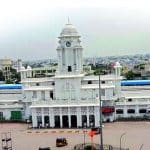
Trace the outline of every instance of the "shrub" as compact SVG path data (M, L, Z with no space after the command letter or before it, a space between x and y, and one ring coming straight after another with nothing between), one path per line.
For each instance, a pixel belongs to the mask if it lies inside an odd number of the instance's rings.
M86 145L84 148L84 150L93 150L97 150L94 148L92 149L92 146L90 145Z

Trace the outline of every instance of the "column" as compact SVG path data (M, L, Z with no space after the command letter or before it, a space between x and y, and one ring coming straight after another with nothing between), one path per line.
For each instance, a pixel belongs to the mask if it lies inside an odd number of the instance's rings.
M82 127L81 112L81 107L77 107L77 127Z
M87 105L87 127L89 127L90 126L89 121L89 107Z
M139 107L140 106L136 105L137 103L136 101L135 107L135 115L136 117L139 116Z
M34 108L31 109L32 113L32 127L37 127L37 120L36 109Z
M124 117L128 117L127 110L127 105L126 105L124 106L123 107L124 113Z
M95 125L96 127L100 126L100 115L99 106L95 106L94 109L94 113L95 121Z
M42 120L42 127L45 127L44 120L44 108L41 108L41 112Z
M70 109L68 106L68 118L69 124L69 128L71 128L71 112L70 114L71 110L71 106Z
M60 116L60 128L64 127L63 126L62 117L62 110L63 109L59 108Z
M55 126L54 123L54 117L53 108L49 108L49 113L50 123L50 127L54 127Z

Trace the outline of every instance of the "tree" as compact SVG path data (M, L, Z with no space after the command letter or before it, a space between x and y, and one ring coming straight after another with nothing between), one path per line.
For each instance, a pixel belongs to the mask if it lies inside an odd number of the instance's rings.
M5 80L3 74L3 73L0 69L0 81L4 81Z
M13 81L11 79L7 79L5 82L5 84L13 84Z
M131 70L129 71L125 74L125 76L127 80L131 80L134 79L135 75L135 73Z

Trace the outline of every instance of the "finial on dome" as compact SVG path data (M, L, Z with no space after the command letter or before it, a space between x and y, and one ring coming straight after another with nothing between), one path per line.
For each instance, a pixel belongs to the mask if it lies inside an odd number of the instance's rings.
M70 20L68 16L68 24L70 24Z

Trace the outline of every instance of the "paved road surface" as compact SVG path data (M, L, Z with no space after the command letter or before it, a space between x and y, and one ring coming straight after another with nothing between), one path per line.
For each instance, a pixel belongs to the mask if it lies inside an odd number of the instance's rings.
M44 129L36 130L27 130L27 125L25 124L2 124L1 122L0 127L0 133L5 132L9 132L9 130L12 134L13 144L13 150L37 150L41 146L48 146L52 147L52 150L71 150L73 146L73 145L84 142L84 135L81 129L73 130L75 129L58 129L48 129L42 130ZM119 146L119 142L120 136L122 133L126 133L124 137L123 135L122 142L122 147L127 148L131 150L139 150L141 145L144 144L142 150L149 150L150 148L150 122L117 122L113 123L110 123L104 124L104 129L103 127L104 135L104 143L106 144L110 144L118 147ZM55 143L55 141L57 137L64 137L68 139L68 145L69 146L56 148ZM94 136L94 143L99 143L99 135ZM85 138L85 142L90 142L90 138L86 132ZM1 143L0 145L0 150L1 148Z

